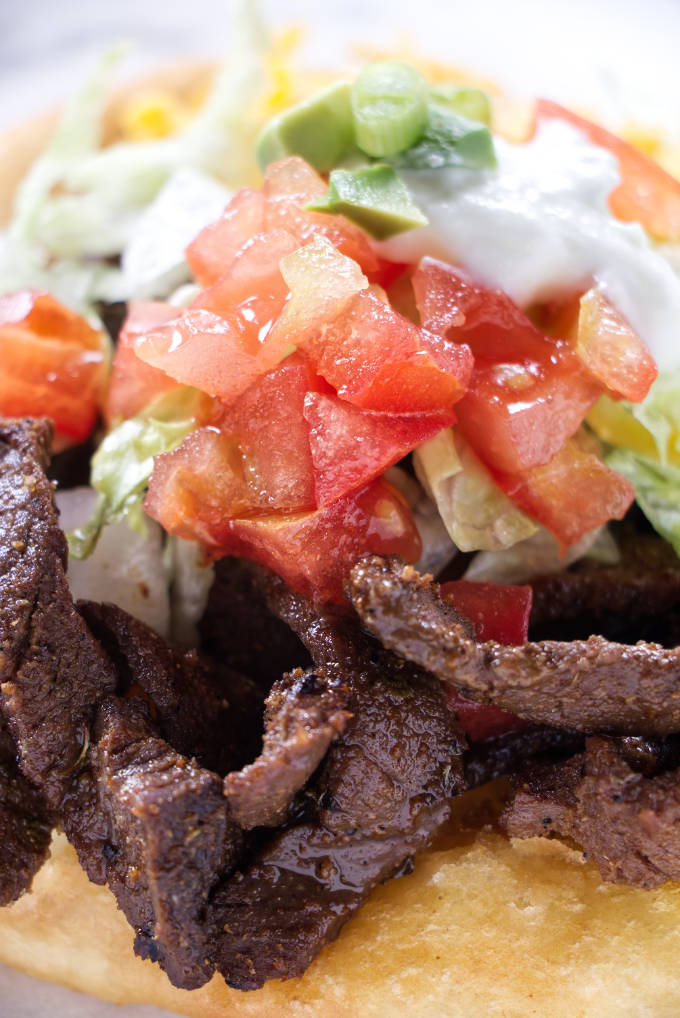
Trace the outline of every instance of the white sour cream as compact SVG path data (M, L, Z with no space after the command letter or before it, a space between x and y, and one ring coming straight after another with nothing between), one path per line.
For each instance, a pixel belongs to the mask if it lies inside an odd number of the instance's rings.
M662 371L680 367L680 280L666 260L653 249L641 225L621 223L610 214L607 197L620 181L615 156L589 142L579 130L556 120L544 124L531 142L517 146L496 137L497 169L484 171L465 171L458 169L401 171L414 200L429 219L429 225L397 236L381 246L387 256L396 260L414 262L428 253L465 267L483 284L506 291L521 307L598 284L647 345Z

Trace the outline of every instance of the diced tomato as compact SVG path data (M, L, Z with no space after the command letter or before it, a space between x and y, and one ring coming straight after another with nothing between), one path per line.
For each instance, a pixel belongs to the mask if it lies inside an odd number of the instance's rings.
M295 233L301 245L309 242L315 234L322 234L341 252L356 261L365 273L378 273L384 266L384 261L378 257L366 233L344 216L304 210L306 204L324 195L327 190L327 185L314 169L298 157L294 156L269 166L266 172L263 193L265 201L265 229L283 228Z
M516 473L546 464L578 429L585 415L602 393L602 387L584 374L569 351L562 350L546 363L525 361L500 363L489 362L480 358L476 361L469 389L456 408L460 427L467 440L483 461L494 469L510 473Z
M328 387L298 354L286 360L276 369L254 383L226 412L221 429L231 431L238 436L244 460L245 476L252 495L252 505L262 511L292 512L310 510L316 507L314 474L309 436L310 427L303 411L307 395L326 391Z
M415 447L456 421L452 410L434 414L410 415L382 414L361 410L334 396L321 393L308 393L304 403L304 415L309 425L309 440L315 477L316 505L324 506L380 475Z
M638 335L599 289L593 288L581 297L576 346L576 354L592 376L604 386L612 397L638 402L644 399L658 373L655 361Z
M9 416L48 416L55 422L57 433L63 440L78 442L84 440L94 428L102 401L107 371L107 343L103 334L92 328L84 318L62 305L47 293L26 290L0 297L0 413Z
M215 535L223 531L229 517L251 511L251 492L244 475L243 461L237 437L213 427L202 427L191 433L176 450L155 457L153 474L149 486L144 507L149 516L158 521L168 533L182 538L202 541L208 545L215 545Z
M547 464L512 476L497 474L496 479L503 490L532 517L551 531L563 546L569 546L577 542L584 534L611 519L621 519L634 500L634 491L628 480L606 466L595 453L581 449L577 440L569 440Z
M247 487L238 474L240 459L235 440L209 428L194 432L177 451L157 457L145 504L146 512L173 535L203 541L208 554L217 559L226 554L242 555L273 569L295 589L321 600L342 601L344 582L352 565L364 553L396 554L415 562L422 550L418 534L403 497L383 480L375 481L351 495L314 512L283 515L236 517L244 509Z
M289 231L278 229L253 235L241 248L223 274L194 300L192 307L220 313L237 307L251 310L253 320L262 323L261 328L266 328L269 315L280 312L288 296L288 289L279 267L282 258L299 249L298 241ZM262 310L261 303L266 305Z
M592 142L612 152L617 158L622 179L620 185L610 194L610 206L614 215L625 221L639 221L654 237L674 241L680 240L680 182L664 170L659 165L629 144L606 130L554 102L542 99L536 103L536 124L555 118L564 120L581 130Z
M483 641L493 640L506 645L518 645L527 642L533 592L531 586L509 586L459 580L442 584L441 595L451 602L458 611L473 622L478 640ZM468 738L473 742L525 728L528 722L493 705L481 704L471 700L451 686L447 686L447 695L449 704L456 714Z
M127 316L120 332L105 404L105 417L109 428L121 420L133 417L161 395L177 387L178 383L163 371L144 362L135 354L134 343L137 337L173 319L180 313L178 309L162 302L142 301L131 301L128 306Z
M187 249L186 256L190 269L201 286L206 287L211 286L230 266L240 249L254 236L264 230L264 197L261 191L250 188L243 188L230 201L220 219L203 229Z
M533 594L531 585L515 586L458 580L442 584L441 593L459 612L470 620L475 627L477 639L482 642L491 640L508 645L519 645L527 642Z
M134 339L134 350L140 359L165 372L178 381L198 388L227 402L236 398L263 373L258 356L257 323L248 322L235 310L227 314L218 314L199 309L186 309L180 317L167 324Z
M402 496L384 480L376 480L362 489L312 513L301 515L233 520L223 538L222 549L233 554L245 555L274 570L295 589L320 600L341 601L343 597L343 585L351 568L361 555L368 553L399 555L408 561L415 561L421 554L422 546L407 505Z
M601 387L585 373L567 341L544 336L504 292L488 289L474 282L458 269L431 258L423 258L413 277L413 288L423 324L428 329L470 347L476 359L468 391L457 406L460 428L479 456L493 468L513 473L547 462L578 428L587 412L601 393Z
M423 334L413 323L400 316L371 291L360 291L335 320L305 342L305 347L320 373L332 384L342 398L364 409L392 413L429 413L448 409L463 395L470 375L472 359L469 349L462 345L447 344L444 340Z
M412 277L412 285L422 324L429 331L469 345L474 355L492 360L521 359L544 360L553 352L553 342L541 333L505 292L487 288L475 282L462 270L431 257L426 257L421 260Z

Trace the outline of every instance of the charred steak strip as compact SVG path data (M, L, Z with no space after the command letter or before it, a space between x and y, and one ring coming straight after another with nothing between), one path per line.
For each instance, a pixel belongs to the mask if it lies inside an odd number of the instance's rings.
M438 682L418 669L400 662L362 634L351 618L344 619L334 610L319 614L310 602L273 580L269 599L303 639L315 659L315 676L347 689L347 706L352 715L343 735L335 741L301 801L301 821L267 840L250 866L227 880L215 895L213 916L218 944L218 967L229 984L243 989L259 987L269 978L288 978L302 973L326 943L331 942L378 882L405 870L413 853L424 847L449 813L448 799L462 790L462 736Z
M241 827L248 829L260 826L277 826L285 820L288 807L297 791L302 788L321 762L333 740L344 731L350 716L345 709L347 696L344 689L311 671L304 672L300 669L285 675L274 686L266 702L265 729L262 752L254 762L226 777L224 787L235 818Z
M66 546L52 498L52 487L45 474L52 429L46 422L7 421L0 423L0 663L0 706L18 747L21 771L41 791L49 808L58 810L87 747L96 701L115 686L115 677L110 662L74 609L65 574Z
M586 732L600 731L660 735L680 731L680 649L667 650L655 644L622 645L597 637L571 643L547 641L507 647L494 642L478 643L468 638L439 594L437 585L400 561L367 556L353 568L347 592L365 627L391 649L455 686L477 701L491 703L531 721Z
M680 878L680 768L647 777L632 768L626 757L629 753L619 740L591 736L586 742L586 752L565 763L543 768L521 781L504 815L505 828L511 836L526 837L557 834L573 838L596 864L604 880L651 888Z

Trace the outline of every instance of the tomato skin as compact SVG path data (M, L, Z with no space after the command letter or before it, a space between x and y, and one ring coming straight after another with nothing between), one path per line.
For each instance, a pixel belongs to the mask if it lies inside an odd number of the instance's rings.
M177 387L178 383L162 371L142 361L135 352L135 341L137 337L177 317L178 309L162 302L142 301L131 301L128 306L127 316L120 331L104 408L105 418L109 429L120 421L135 416L158 397Z
M482 642L491 640L508 645L518 645L527 642L533 592L531 586L509 586L460 580L441 584L441 596L451 602L455 608L473 622L478 640ZM471 700L451 686L447 686L447 701L457 715L468 739L474 742L522 729L528 725L526 721L493 705L481 704Z
M561 119L580 129L593 143L612 152L617 158L622 179L620 185L610 194L610 206L613 214L621 220L639 222L656 238L674 241L680 240L680 182L664 170L659 165L629 144L598 125L549 100L539 99L536 104L536 126L549 119Z
M316 505L324 506L377 477L411 450L455 421L455 414L451 411L425 415L401 415L376 413L361 410L330 394L309 393L304 400L304 416L309 425L309 439L315 479Z
M582 449L576 440L569 440L547 464L514 475L496 474L495 478L500 487L535 520L543 524L565 548L575 544L584 534L611 519L621 519L635 499L634 489L627 479L610 469L592 452Z
M26 290L0 297L0 413L9 416L47 416L55 422L57 436L64 442L80 442L87 438L95 426L103 399L107 368L107 341L102 333L92 328L84 318L64 306L45 292Z
M528 585L517 586L458 580L441 584L441 595L451 602L458 611L472 622L475 627L477 639L481 642L492 640L505 645L519 645L527 642L533 595L532 587Z

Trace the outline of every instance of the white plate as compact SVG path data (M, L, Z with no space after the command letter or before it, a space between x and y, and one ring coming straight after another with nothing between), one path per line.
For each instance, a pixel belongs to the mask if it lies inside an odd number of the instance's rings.
M512 89L595 107L614 123L631 116L680 126L680 94L677 83L677 41L680 37L680 3L670 0L549 0L458 0L418 0L417 4L371 0L265 0L261 7L273 24L299 23L308 25L314 41L314 62L335 65L352 41L385 49L404 37L423 52L481 70ZM51 103L75 89L104 47L120 38L137 39L138 48L127 66L133 71L176 56L219 55L215 41L228 36L228 11L224 0L194 0L180 8L163 0L115 0L111 3L94 3L89 0L60 0L56 19L44 0L22 0L0 13L0 127L45 108L47 80ZM0 966L0 1018L159 1018L166 1013L150 1007L121 1008L34 981Z

